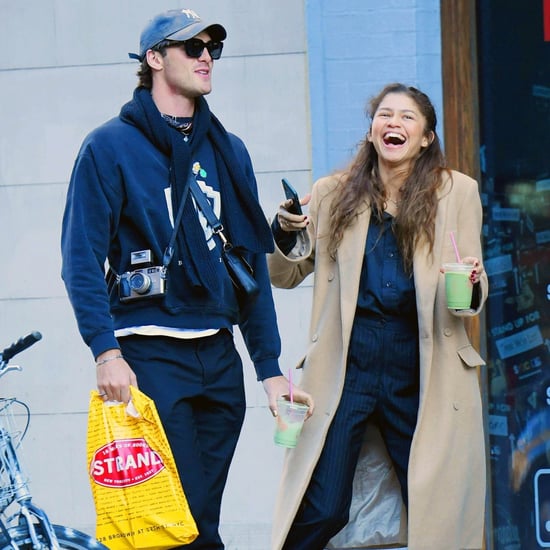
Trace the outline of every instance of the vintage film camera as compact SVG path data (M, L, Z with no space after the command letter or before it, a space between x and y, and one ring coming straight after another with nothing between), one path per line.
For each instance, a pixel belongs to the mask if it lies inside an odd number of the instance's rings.
M162 296L166 293L166 268L163 266L158 266L152 265L152 254L151 250L139 250L131 253L131 265L137 267L132 271L128 271L120 275L118 283L119 289L119 297L122 303L136 300Z

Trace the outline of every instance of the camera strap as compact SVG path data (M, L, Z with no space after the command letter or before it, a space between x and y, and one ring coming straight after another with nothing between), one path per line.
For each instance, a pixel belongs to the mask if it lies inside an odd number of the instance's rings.
M171 262L174 252L174 247L178 229L181 223L185 203L189 190L191 182L195 180L191 174L188 178L187 183L183 192L182 197L174 223L172 234L163 256L163 272L166 273L168 267ZM114 287L120 279L120 275L109 265L105 278L109 295Z

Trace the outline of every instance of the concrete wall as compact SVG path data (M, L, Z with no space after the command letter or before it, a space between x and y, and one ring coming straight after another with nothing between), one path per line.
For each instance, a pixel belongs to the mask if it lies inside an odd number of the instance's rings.
M399 82L418 87L430 96L442 122L441 52L439 0L312 0L306 2L306 16L310 78L313 161L313 171L315 179L346 164L355 151L355 147L369 129L365 115L367 101L388 83ZM443 136L442 125L438 132Z
M229 32L222 59L214 64L214 91L208 98L211 107L229 129L242 137L248 145L257 174L262 205L271 217L282 197L280 177L288 177L303 194L315 178L345 162L365 129L363 114L366 99L388 80L404 80L422 87L440 104L438 0L279 0L173 1L165 6L151 0L0 0L0 45L4 54L0 62L0 248L5 259L0 281L0 347L33 330L40 330L45 338L17 359L25 370L1 379L2 396L16 395L30 404L33 415L24 450L36 502L49 512L52 520L93 534L95 518L87 476L85 456L86 419L89 391L95 387L95 370L92 356L81 340L60 277L59 233L67 183L79 145L88 131L116 113L130 97L135 84L136 62L129 60L126 53L137 49L140 30L150 17L166 8L191 7L206 19L216 19L224 24ZM230 475L222 510L222 531L229 550L267 550L270 524L283 453L272 442L273 421L267 409L264 396L238 335L245 359L248 408L244 429ZM311 280L292 292L275 290L283 347L281 366L285 372L298 361L307 335Z

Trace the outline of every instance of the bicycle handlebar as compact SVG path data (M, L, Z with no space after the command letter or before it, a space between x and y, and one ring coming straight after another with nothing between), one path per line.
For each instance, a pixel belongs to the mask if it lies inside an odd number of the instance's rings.
M37 342L42 338L42 334L38 331L34 331L26 336L20 338L2 351L0 354L0 361L3 363L7 363L12 357L28 348Z

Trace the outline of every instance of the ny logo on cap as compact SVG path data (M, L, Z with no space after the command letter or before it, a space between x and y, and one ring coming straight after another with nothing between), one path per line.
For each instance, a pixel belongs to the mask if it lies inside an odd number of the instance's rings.
M197 13L190 9L182 9L181 12L182 13L186 15L190 18L195 19L200 19L200 18Z

